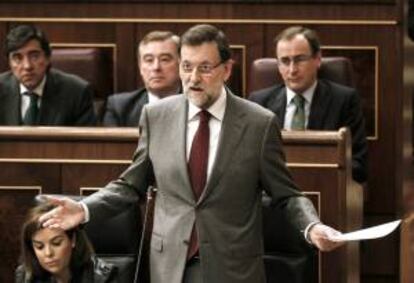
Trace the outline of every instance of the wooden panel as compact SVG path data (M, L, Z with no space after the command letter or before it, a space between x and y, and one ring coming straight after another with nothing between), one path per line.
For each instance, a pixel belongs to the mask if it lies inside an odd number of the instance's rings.
M62 23L49 23L46 22L42 23L35 23L39 27L47 34L48 38L51 43L113 43L115 38L115 25L108 23L102 23L98 25L94 23L76 23L72 22ZM16 22L12 25L18 24L20 22Z
M239 3L231 5L223 3L216 3L212 5L208 3L163 3L159 1L148 3L119 3L113 4L63 3L56 4L48 3L41 5L31 2L24 5L13 3L5 3L0 4L0 16L11 17L25 16L36 17L74 17L84 20L93 17L138 19L142 18L163 19L178 19L186 21L192 19L201 22L210 19L266 19L274 21L281 19L296 19L292 24L305 20L318 18L324 20L364 20L369 19L386 20L395 19L400 12L399 1L392 5L375 5L361 4L357 1L346 5L328 4L290 3L284 2L280 3L264 3L256 6L249 3Z
M92 187L104 187L106 184L115 179L127 168L127 164L123 165L115 164L66 164L62 166L62 178L61 183L62 193L67 194L78 195L82 195L79 188Z
M414 283L414 215L413 213L402 222L400 232L401 230L400 239L401 244L400 249L401 264L400 273L400 283Z
M33 164L22 162L5 163L0 161L0 179L1 180L0 186L37 186L41 187L43 193L58 193L60 190L60 167L55 164L48 164L44 163L38 164Z
M394 232L390 236L375 240L362 242L361 245L361 251L362 269L365 274L371 274L375 273L379 275L390 276L399 270L398 259L399 255L395 243L398 242L399 232ZM395 220L396 219L391 217L371 216L364 219L364 226L368 227L376 225ZM369 262L371 264L365 264Z
M128 129L112 128L82 128L48 127L30 128L32 129L17 127L0 127L0 160L5 162L10 161L15 162L17 159L22 161L41 158L48 159L48 162L76 162L76 160L83 160L83 162L98 160L101 162L118 162L129 163L136 147L138 135L138 130L133 128ZM31 143L33 147L28 147L27 143Z
M287 159L288 165L295 164L289 168L295 181L304 192L315 192L319 193L319 198L316 207L319 207L319 213L323 222L336 228L342 231L351 231L361 227L362 221L362 214L350 214L351 211L358 211L362 212L362 189L354 183L346 185L350 176L346 174L345 168L350 168L350 164L343 160L346 155L343 145L335 143L333 137L317 140L317 138L305 141L297 136L301 133L284 132L284 146L287 153ZM354 254L359 254L359 247L358 243L351 243L331 253L324 253L319 255L320 259L320 266L321 282L359 282L359 256L350 258L349 255ZM339 275L339 270L331 263L338 262L339 258L345 260L344 266L346 266L343 275ZM316 132L315 138L320 134L319 138L323 137L323 132ZM312 132L306 132L311 136ZM290 159L293 155L295 160ZM350 155L348 155L348 161L349 163ZM291 141L289 138L295 138ZM315 204L315 198L312 198Z
M130 91L135 90L138 85L137 81L139 74L136 57L136 46L138 41L135 35L135 25L126 23L116 23L115 26L116 32L116 36L115 43L117 48L117 52L115 61L116 71L116 79L117 83L115 87L115 92Z
M395 4L395 0L288 0L248 0L216 0L212 1L206 0L159 0L155 1L147 0L124 0L121 2L128 3L143 3L147 2L170 3L191 3L195 2L200 3L252 3L256 4L261 3L273 3L277 4L286 3L302 3L323 4L327 4L331 3L336 4L346 3L349 4L354 2L360 4L366 3L371 4ZM4 3L12 2L13 3L71 3L74 1L66 0L12 0L3 0ZM116 0L90 0L87 2L96 3L112 3Z
M7 56L5 56L2 54L5 54L4 44L1 44L0 47L0 54L1 54L4 56L0 56L0 73L6 71L8 68L8 60ZM7 34L7 25L3 24L1 25L0 26L0 39L5 39Z

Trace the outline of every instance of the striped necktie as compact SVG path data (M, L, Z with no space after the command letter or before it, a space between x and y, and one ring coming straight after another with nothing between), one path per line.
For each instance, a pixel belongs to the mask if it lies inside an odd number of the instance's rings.
M295 113L294 113L291 125L291 129L294 130L305 130L305 99L302 95L296 94L293 98L292 100L296 107Z

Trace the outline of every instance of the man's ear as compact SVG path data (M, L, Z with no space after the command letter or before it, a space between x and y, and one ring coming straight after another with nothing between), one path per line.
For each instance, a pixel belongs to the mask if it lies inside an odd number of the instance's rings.
M315 56L315 57L318 61L318 69L322 68L321 67L322 61L322 53L320 50Z
M232 69L234 64L234 60L232 59L230 59L224 63L225 73L224 81L227 82L230 77L232 73Z

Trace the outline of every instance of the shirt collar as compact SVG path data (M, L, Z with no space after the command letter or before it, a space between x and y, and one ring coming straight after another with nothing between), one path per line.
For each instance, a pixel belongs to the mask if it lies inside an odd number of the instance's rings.
M46 82L46 79L47 75L45 75L40 83L34 90L30 91L22 84L20 84L20 93L23 94L29 92L30 92L34 93L40 97L42 97L44 91L44 87Z
M148 99L148 103L151 104L156 102L160 100L160 98L149 91L147 89Z
M310 87L301 94L305 99L308 104L310 104L312 101L315 90L317 85L317 81L315 81ZM287 92L287 105L289 105L292 101L293 97L297 94L294 91L287 87L286 86Z
M225 109L226 105L227 93L224 87L223 86L221 93L217 99L207 110L214 118L220 121L222 121L224 117ZM202 109L201 109L193 104L189 101L188 117L188 121L194 120L196 116Z

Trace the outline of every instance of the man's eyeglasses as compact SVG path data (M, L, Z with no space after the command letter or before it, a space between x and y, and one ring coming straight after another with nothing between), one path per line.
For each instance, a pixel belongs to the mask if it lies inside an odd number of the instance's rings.
M181 68L184 73L192 73L194 69L195 68L198 73L202 75L211 75L214 69L215 69L224 63L221 61L216 64L217 65L206 64L202 64L197 66L193 66L190 64L185 62L181 63Z
M297 66L303 64L313 58L315 57L312 55L296 55L298 56L290 57L282 57L278 59L277 58L277 63L280 67L284 67L288 68L293 62L293 65Z

